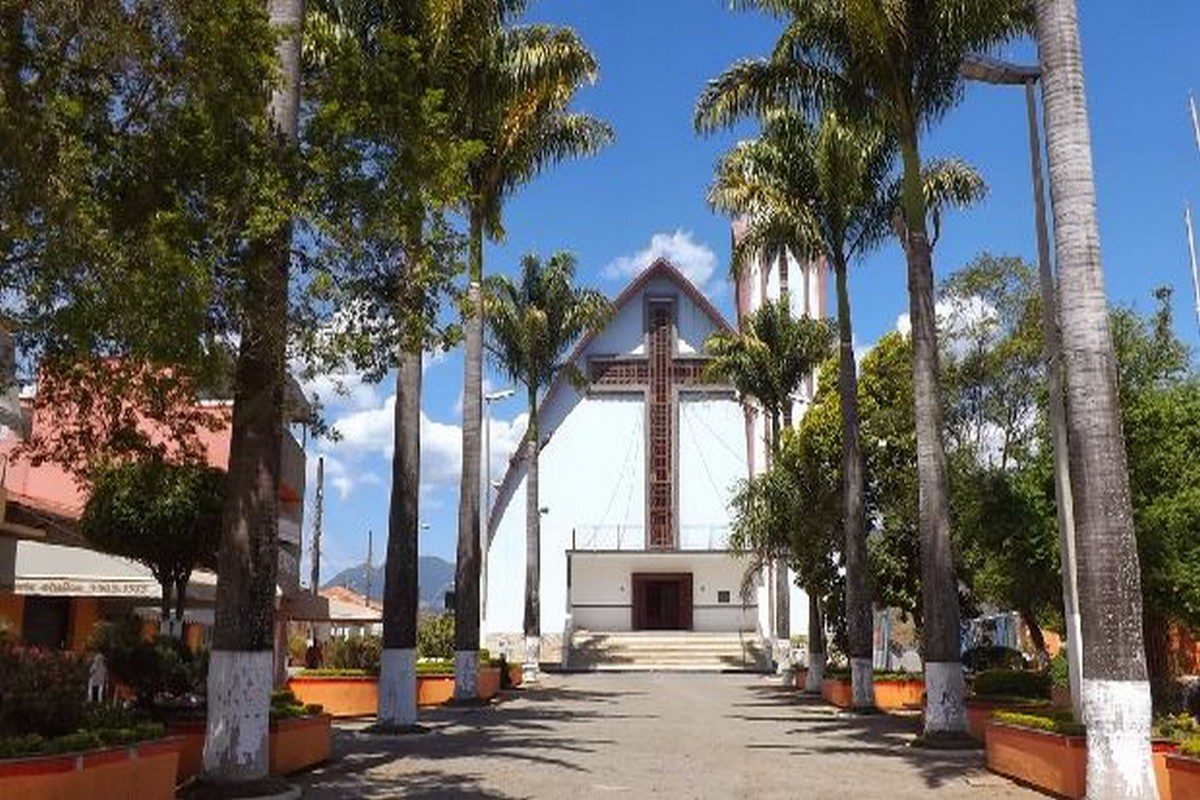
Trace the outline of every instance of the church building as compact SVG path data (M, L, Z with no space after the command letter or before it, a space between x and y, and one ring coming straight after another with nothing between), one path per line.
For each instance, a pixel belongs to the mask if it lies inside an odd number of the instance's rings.
M712 333L733 328L718 310L672 263L659 259L639 274L614 300L610 322L584 336L568 358L589 379L582 389L561 375L540 401L539 422L543 437L540 465L542 660L580 666L572 651L585 651L596 636L634 636L643 631L700 638L726 636L768 649L776 625L770 574L747 574L747 560L729 551L730 501L739 482L764 467L768 432L761 413L706 373L705 342ZM485 645L494 652L521 654L526 542L525 464L518 451L498 487L486 531L482 623ZM734 290L738 317L787 291L796 314L823 315L824 265L803 265L791 259L747 267ZM791 580L790 631L807 631L807 599ZM814 390L811 380L797 398L792 418L798 421Z

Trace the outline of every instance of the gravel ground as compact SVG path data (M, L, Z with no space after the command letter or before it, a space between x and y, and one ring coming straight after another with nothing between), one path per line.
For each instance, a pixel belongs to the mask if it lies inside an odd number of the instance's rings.
M843 714L815 699L779 687L774 679L762 675L663 674L549 674L538 687L518 690L491 707L438 709L422 716L427 733L395 737L366 734L364 722L337 725L333 762L297 779L305 798L402 797L528 798L659 797L684 798L939 798L1011 798L1039 796L985 771L982 751L944 753L908 747L916 731L916 719L884 715L864 717Z

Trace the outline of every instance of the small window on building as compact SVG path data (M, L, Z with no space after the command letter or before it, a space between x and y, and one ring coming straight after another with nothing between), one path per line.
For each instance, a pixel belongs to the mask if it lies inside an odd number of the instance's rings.
M731 594L729 590L719 590L717 593L717 599L718 603L726 604L730 602Z
M22 642L25 646L46 649L62 649L67 645L68 627L70 612L70 598L53 596L29 596L25 598L23 619Z

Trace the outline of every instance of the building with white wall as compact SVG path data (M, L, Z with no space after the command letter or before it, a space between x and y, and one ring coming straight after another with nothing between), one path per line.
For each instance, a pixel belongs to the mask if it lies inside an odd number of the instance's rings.
M703 344L713 333L731 328L718 310L671 264L662 259L647 267L614 301L614 314L606 326L583 337L569 358L590 381L580 390L563 376L548 391L538 407L543 443L540 462L541 550L540 619L544 660L559 660L562 645L575 631L682 630L747 633L766 638L772 626L764 575L747 573L746 561L729 551L730 501L739 481L751 475L761 454L761 422L728 385L709 379ZM510 463L490 512L485 557L488 561L482 625L486 644L492 651L517 652L522 635L526 530L525 467L519 453ZM779 290L780 279L767 268L738 282L739 317ZM819 269L794 266L781 282L785 290L819 295ZM801 630L808 609L802 593L795 589L791 610L793 629ZM819 299L813 299L813 314L820 311Z

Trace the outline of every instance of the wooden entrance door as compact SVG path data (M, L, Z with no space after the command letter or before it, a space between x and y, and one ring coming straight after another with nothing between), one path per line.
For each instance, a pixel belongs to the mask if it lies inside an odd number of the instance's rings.
M688 573L634 573L632 577L633 598L632 613L632 626L634 630L691 630L693 623L693 602L692 575Z

